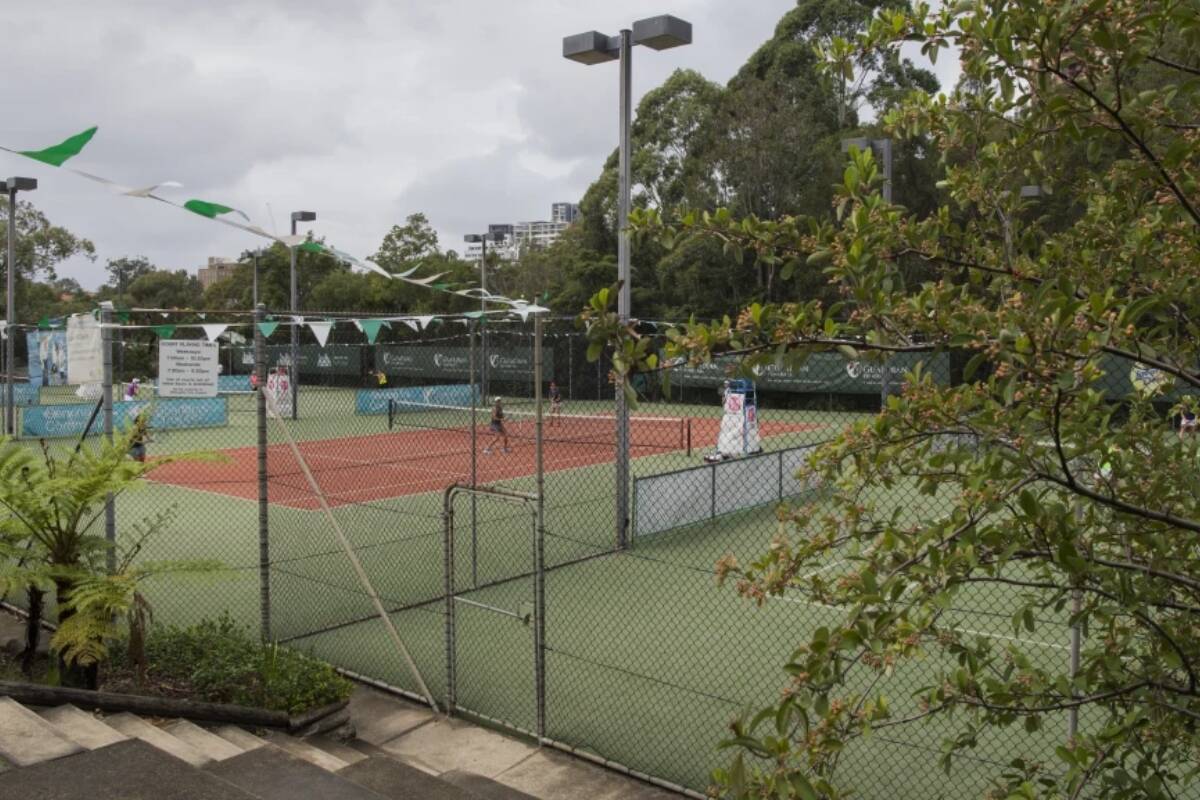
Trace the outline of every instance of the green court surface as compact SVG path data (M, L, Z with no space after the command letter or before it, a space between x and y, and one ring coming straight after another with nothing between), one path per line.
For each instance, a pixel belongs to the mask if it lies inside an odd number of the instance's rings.
M743 511L634 541L626 551L616 548L611 440L602 459L546 471L545 482L546 736L702 792L711 770L730 757L715 750L733 716L769 703L789 679L781 669L796 645L839 613L784 596L757 607L728 587L718 588L712 572L715 561L730 551L744 562L764 552L780 528L772 505ZM526 732L535 729L533 628L524 621L533 604L533 525L528 510L489 499L460 496L454 505L457 702L462 707ZM322 512L274 503L269 508L271 635L359 674L414 692L418 688L370 607ZM156 623L187 624L225 612L256 630L260 624L258 502L232 492L151 481L117 500L118 529L169 506L176 510L172 525L145 547L143 559L218 559L230 569L215 576L162 576L145 585ZM447 668L442 493L398 493L338 507L334 510L438 703L445 697ZM937 767L940 740L951 731L941 723L893 729L847 747L843 766L864 795L915 798L980 794L980 766L993 770L1020 754L1043 758L1063 739L1064 720L1035 735L1007 731L979 743L975 760L961 759L949 779ZM386 416L356 416L353 390L303 388L299 420L286 422L291 436L304 443L389 434ZM251 395L230 396L230 425L220 428L158 432L149 449L155 455L253 448L257 422ZM822 441L862 414L762 409L762 423L787 422L795 426L763 441L768 451ZM954 612L956 627L1002 642L1012 634L1010 596L963 597ZM693 441L694 452L634 447L633 474L650 475L697 466L713 441ZM948 663L932 652L924 664L908 665L881 686L900 709ZM713 418L721 414L718 407L659 404L638 409L637 414ZM430 446L445 441L436 416L404 420L406 431L428 425ZM609 402L569 401L565 414L611 414ZM1050 660L1067 658L1065 625L1061 640L1028 646ZM538 487L531 471L498 482L505 489L532 494ZM884 505L912 503L912 487L900 486L883 497ZM271 480L302 485L294 471L275 464ZM272 420L268 440L277 446L285 440ZM419 461L421 452L399 452L395 459ZM513 450L533 447L519 439Z

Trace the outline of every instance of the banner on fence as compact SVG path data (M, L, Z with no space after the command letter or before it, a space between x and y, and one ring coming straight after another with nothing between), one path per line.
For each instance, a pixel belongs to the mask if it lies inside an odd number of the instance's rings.
M362 415L386 414L390 400L400 405L400 410L419 410L420 405L447 406L469 406L472 400L472 394L478 395L475 387L469 384L414 387L399 387L384 389L364 389L357 392L355 405L356 413Z
M159 358L157 394L161 397L188 398L215 397L219 391L218 363L219 356L218 345L214 342L196 339L190 340L170 339L159 341Z
M129 425L139 413L151 408L150 425L152 429L175 429L219 427L229 424L226 399L222 397L189 399L167 399L153 403L141 401L113 402L114 427L123 428ZM94 409L95 404L56 404L31 407L22 413L22 435L36 437L54 437L77 436L82 433ZM93 433L99 432L93 425Z
M24 383L13 383L13 402L14 406L31 406L40 404L40 386L34 384ZM0 386L0 406L6 402L6 396L4 387Z
M770 364L757 368L755 382L759 390L861 394L878 394L881 390L885 366L883 362L851 361L836 353L816 353L809 356L804 363L794 367ZM726 357L698 366L681 365L671 368L671 382L677 386L716 387L735 375L739 360L735 357ZM889 386L899 388L905 374L921 363L927 372L931 372L938 383L949 384L950 364L948 353L918 354L903 353L890 356L886 365Z
M67 322L65 340L67 363L67 381L73 385L102 383L103 378L102 338L100 323L90 314L72 315Z
M40 330L27 332L27 344L29 379L30 383L40 386L67 385L67 347L66 332L61 330L53 331Z
M468 378L471 361L470 347L464 346L402 345L378 345L375 352L375 369L391 375L410 377L443 378ZM533 353L531 347L501 349L490 349L487 355L488 370L493 379L506 380L527 380L531 378L533 367ZM548 349L543 352L544 374L553 376L553 351ZM476 350L477 359L482 358L482 350Z
M306 375L310 376L331 375L347 375L358 376L363 373L362 345L328 345L324 348L308 344L298 347L299 369L302 384ZM264 348L264 356L268 368L291 366L291 350L289 345L269 345ZM235 352L235 367L246 373L253 371L254 363L253 347L236 347Z

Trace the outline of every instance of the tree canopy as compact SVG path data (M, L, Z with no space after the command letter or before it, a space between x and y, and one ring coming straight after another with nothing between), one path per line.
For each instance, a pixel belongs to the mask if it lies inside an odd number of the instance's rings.
M989 737L1008 729L1014 758L989 769L977 791L995 797L1176 797L1192 780L1200 732L1200 581L1196 549L1200 501L1195 485L1200 439L1178 425L1200 406L1200 145L1200 6L1193 0L1112 0L1050 4L1030 0L971 0L942 7L882 8L864 32L840 31L821 45L824 74L852 80L861 64L892 57L900 43L916 41L933 58L953 44L961 55L965 78L948 98L916 86L885 113L889 133L928 148L939 157L941 200L929 211L882 200L880 170L870 152L851 152L836 188L836 216L791 213L770 219L728 211L637 211L635 225L661 244L708 238L756 263L787 264L832 286L830 301L791 295L709 324L690 324L672 332L672 354L703 363L721 352L742 354L745 364L797 364L816 351L879 360L892 353L951 352L964 364L959 380L944 386L917 370L875 419L849 427L813 455L807 469L829 489L826 499L785 513L790 528L753 564L722 559L717 572L750 600L765 604L784 591L839 612L798 641L776 697L735 725L728 745L738 754L718 777L736 797L843 797L856 786L844 755L877 732L917 727L939 741L950 774ZM613 315L605 292L588 313L592 336L617 346L617 370L655 370L654 350ZM961 620L973 606L1004 614L1012 623L1006 636L983 635ZM1076 642L1073 652L1047 657L1041 641Z

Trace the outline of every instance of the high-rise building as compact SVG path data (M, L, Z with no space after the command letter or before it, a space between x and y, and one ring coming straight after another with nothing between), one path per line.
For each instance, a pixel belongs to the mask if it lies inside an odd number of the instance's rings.
M238 266L238 262L227 258L210 256L207 261L207 265L199 268L197 276L202 288L207 290L212 284L231 276Z
M508 224L490 224L488 228L490 239L487 245L488 253L494 253L502 260L514 260L518 258L522 247L544 247L553 243L579 216L579 205L567 202L555 202L551 208L551 219L547 221L525 221ZM479 260L482 252L482 242L467 243L463 258L467 260Z

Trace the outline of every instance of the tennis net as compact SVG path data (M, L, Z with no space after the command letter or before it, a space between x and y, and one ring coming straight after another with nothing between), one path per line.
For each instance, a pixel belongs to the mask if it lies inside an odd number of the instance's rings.
M472 409L468 406L452 406L388 400L388 430L412 428L470 432L472 424ZM615 442L616 419L614 415L551 414L547 407L543 420L543 437L545 442L613 446ZM631 415L630 420L630 446L637 449L657 451L691 451L691 417L645 415ZM534 440L536 433L536 412L504 409L504 428L509 437L520 440ZM476 430L482 434L488 431L491 413L490 406L480 406L474 410Z

